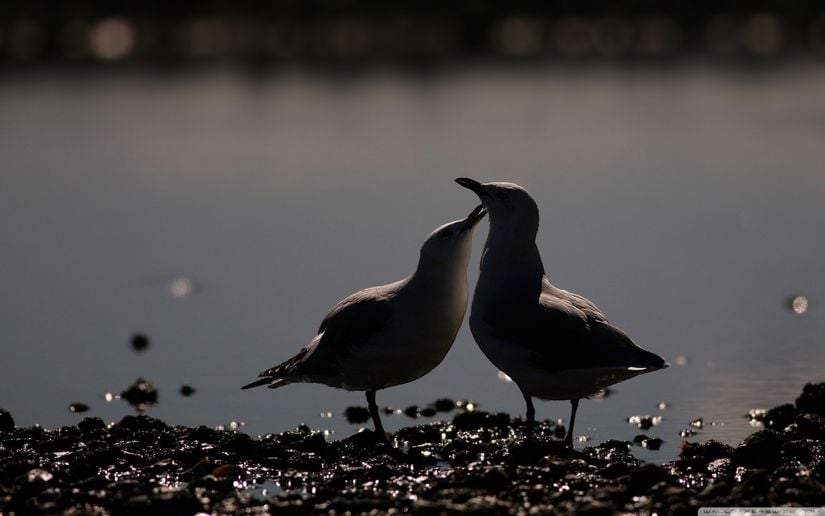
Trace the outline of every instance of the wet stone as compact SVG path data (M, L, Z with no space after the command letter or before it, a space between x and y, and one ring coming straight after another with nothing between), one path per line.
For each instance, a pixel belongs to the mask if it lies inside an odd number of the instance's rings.
M180 394L185 397L189 397L196 393L196 389L195 389L191 386L187 384L185 384L180 387Z
M422 417L429 418L433 417L437 414L435 409L430 407L426 407L419 410L418 414Z
M644 415L638 415L636 416L630 416L626 419L629 423L634 425L643 430L647 430L658 424L662 421L662 416Z
M800 411L818 415L825 418L825 382L821 383L810 383L805 385L801 394L796 400L796 408Z
M141 414L136 416L128 415L123 417L116 427L133 431L138 430L164 430L168 428L167 424L161 420L144 415Z
M659 450L664 441L662 439L655 437L657 438L649 438L642 441L641 445L646 448L650 450L655 451Z
M158 398L158 393L157 388L153 384L142 378L138 378L135 382L126 389L120 393L120 397L134 407L139 411L143 411L157 404Z
M460 430L468 430L477 429L481 427L500 428L510 425L510 415L503 413L491 413L479 411L468 411L456 415L453 419L453 426Z
M71 403L68 408L70 412L75 413L83 413L87 412L90 408L89 406L83 403Z
M369 411L367 408L358 406L350 406L345 409L343 414L348 423L355 424L359 424L364 423L369 420L371 416Z
M771 468L777 465L781 459L780 449L781 443L780 435L776 432L772 430L762 430L747 437L740 446L735 449L732 458L733 463L737 465L749 468Z
M5 432L9 431L14 430L15 426L14 420L10 413L4 409L0 409L0 430Z
M102 431L106 429L106 426L102 419L98 417L87 417L79 422L77 426L81 433L86 434L91 434L98 431Z
M761 420L765 426L767 428L781 431L795 420L798 412L794 405L790 404L784 404L765 411L765 412Z
M141 333L136 333L132 335L130 340L130 344L133 350L137 352L141 352L146 350L149 346L149 338L145 334Z
M793 436L797 438L808 438L820 440L825 440L825 417L810 413L800 413L792 424L788 426L788 429Z
M414 405L408 407L403 410L403 414L410 418L414 419L418 417L420 415L420 411L418 407Z
M456 409L456 403L452 399L444 398L440 398L434 402L433 407L436 411L441 412L450 412Z
M704 443L697 443L687 442L683 443L680 453L680 458L687 460L690 459L697 459L706 462L722 458L731 458L735 450L730 446L715 440L709 440Z
M629 492L634 493L642 493L654 485L660 482L670 483L672 479L671 475L665 469L658 465L652 464L644 464L630 471L626 485Z

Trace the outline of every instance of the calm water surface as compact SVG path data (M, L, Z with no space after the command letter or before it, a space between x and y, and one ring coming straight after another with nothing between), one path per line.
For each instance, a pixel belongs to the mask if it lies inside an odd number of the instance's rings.
M103 393L120 391L140 375L158 384L161 403L148 413L173 423L216 426L239 420L252 435L289 429L303 422L342 438L359 429L341 416L346 405L365 405L363 395L312 385L240 391L259 371L291 356L311 338L328 307L354 290L399 279L413 270L421 242L434 227L466 215L478 200L451 181L456 177L516 181L531 190L543 215L538 243L551 281L589 297L643 346L666 357L674 367L620 384L606 400L582 403L576 432L594 440L629 439L640 432L625 421L629 415L662 415L663 422L646 433L666 441L660 452L637 449L637 455L653 462L673 459L680 443L679 431L701 416L707 424L695 439L716 438L734 445L752 429L743 417L747 410L793 400L806 381L824 380L825 220L825 70L800 65L766 72L728 72L697 66L663 72L612 68L527 70L465 69L423 78L391 72L373 72L346 80L309 72L286 72L258 81L224 70L170 77L128 72L80 77L49 73L0 81L0 404L21 424L55 427L79 420L66 406L78 400L109 422L133 411L123 402L105 403ZM473 399L482 409L524 414L519 390L502 380L476 347L465 323L446 361L425 379L379 393L379 404L403 408L444 397ZM539 418L568 418L567 402L538 402ZM151 336L151 348L140 355L129 350L129 337L138 330ZM479 251L488 227L478 228L469 282L475 283ZM169 290L176 277L192 281L192 294L176 297ZM790 297L807 295L809 310L799 316L790 309ZM414 423L402 415L385 418L389 430ZM183 382L198 389L191 399L177 394Z

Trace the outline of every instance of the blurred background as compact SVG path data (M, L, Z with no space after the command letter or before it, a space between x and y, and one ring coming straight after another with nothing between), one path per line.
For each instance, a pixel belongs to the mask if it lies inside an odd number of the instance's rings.
M0 401L20 425L59 427L91 414L112 422L134 410L117 396L140 376L156 385L159 400L147 413L175 424L219 426L235 422L252 435L287 430L303 422L338 439L359 430L341 415L348 405L364 405L363 395L312 385L240 391L258 372L291 356L310 340L329 307L356 289L397 280L414 270L420 245L433 228L466 215L478 200L453 182L454 177L515 181L528 189L540 205L542 220L538 243L551 282L589 297L643 346L666 357L674 367L617 385L607 398L581 404L576 434L595 442L642 433L628 418L648 414L656 424L644 433L665 440L661 450L634 449L645 460L670 461L683 439L737 442L754 429L747 411L792 401L807 381L821 381L825 355L825 238L825 10L816 2L604 2L237 2L84 1L67 3L6 0L0 6ZM379 405L425 407L438 398L473 400L480 408L523 416L523 400L478 351L465 323L447 360L426 379L378 393ZM568 403L539 402L538 418L567 418ZM469 278L473 286L487 224L477 230ZM388 430L417 423L404 415L386 416ZM71 414L69 403L89 406Z

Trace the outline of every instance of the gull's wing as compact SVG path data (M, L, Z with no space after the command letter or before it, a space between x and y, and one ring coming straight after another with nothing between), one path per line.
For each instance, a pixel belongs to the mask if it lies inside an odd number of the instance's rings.
M529 353L535 366L549 372L567 369L606 367L662 367L664 362L660 357L639 347L621 330L611 325L595 305L584 297L553 287L545 277L540 298L522 306L512 306L505 310L497 310L494 319L486 321L493 335L500 340L508 342Z
M259 374L262 379L245 386L247 388L270 383L273 388L290 382L289 377L298 377L306 375L321 376L337 376L337 365L341 359L351 355L354 349L368 341L382 330L392 316L391 301L407 280L403 280L393 284L365 289L349 296L335 305L322 321L317 335L309 345L303 348L294 357Z

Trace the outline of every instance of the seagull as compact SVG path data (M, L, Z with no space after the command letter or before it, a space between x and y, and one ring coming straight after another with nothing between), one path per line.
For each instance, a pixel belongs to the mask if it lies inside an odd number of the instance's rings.
M359 291L337 303L324 318L315 337L293 357L259 374L260 379L241 387L245 389L265 385L272 389L299 382L317 383L353 391L365 391L369 409L378 438L389 445L375 402L376 391L416 380L434 369L448 353L464 318L468 300L467 268L471 252L472 230L487 212L480 204L466 218L443 225L432 232L422 246L418 265L414 273L400 281Z
M556 287L548 280L535 241L539 224L539 212L536 203L525 189L513 183L497 182L483 184L470 178L457 178L456 183L476 193L489 213L490 228L481 259L480 273L471 308L470 327L475 340L488 359L517 384L527 405L527 439L531 438L535 415L532 397L548 400L569 400L571 404L570 424L565 439L567 445L572 446L573 429L579 400L593 395L608 386L638 375L669 367L661 357L640 347L624 332L611 324L599 309L585 297Z

